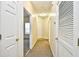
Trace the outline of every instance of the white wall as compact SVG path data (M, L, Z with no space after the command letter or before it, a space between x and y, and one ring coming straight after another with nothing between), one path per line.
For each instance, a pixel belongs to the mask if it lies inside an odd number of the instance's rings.
M49 41L52 52L54 55L54 49L55 51L54 45L55 47L54 43L55 44L54 40L55 38L54 31L55 33L54 26L54 18L55 17L51 16L49 22L49 29L50 27L49 34Z
M37 21L37 27L38 35L38 39L41 38L48 39L49 37L49 20L48 16L43 16L45 17L41 16L38 16Z
M38 35L37 33L37 38L43 38L43 19L40 19L42 18L38 16L37 21L37 31Z
M57 47L58 43L58 40L55 39L58 37L58 14L59 10L58 12L58 6L56 5L54 5L55 9L55 12L53 12L57 14L54 16L50 16L49 19L50 17L49 26L49 41L50 45L53 55L53 56L57 56L58 52L57 49L58 51L58 45Z
M32 17L31 23L32 27L31 26L32 32L32 49L35 44L37 40L37 21L36 17Z
M43 20L43 26L42 24L43 28L43 38L48 39L49 39L49 17L47 15Z

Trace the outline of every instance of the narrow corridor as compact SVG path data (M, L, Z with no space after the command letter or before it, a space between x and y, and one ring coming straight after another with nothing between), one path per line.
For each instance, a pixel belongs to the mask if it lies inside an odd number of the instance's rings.
M53 56L50 48L49 43L47 39L39 39L36 43L32 50L30 50L30 52L25 56L28 57L52 57Z
M5 1L0 1L0 57L79 57L79 1L48 1L31 1L27 0L29 1L9 1L3 2Z

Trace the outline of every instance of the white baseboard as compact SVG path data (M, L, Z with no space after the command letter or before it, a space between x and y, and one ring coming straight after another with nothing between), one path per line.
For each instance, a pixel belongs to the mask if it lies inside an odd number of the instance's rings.
M25 56L29 53L31 49L29 49L26 54Z
M53 55L55 58L55 55L51 46L51 45L49 41L50 48Z
M33 47L34 47L37 41L37 39L32 46L31 50Z

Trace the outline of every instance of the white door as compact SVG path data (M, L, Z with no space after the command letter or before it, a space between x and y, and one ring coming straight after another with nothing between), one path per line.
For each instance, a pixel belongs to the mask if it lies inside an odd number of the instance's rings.
M9 57L18 56L16 55L17 51L17 47L16 40L17 29L17 25L16 12L16 2L10 2L6 1L8 2L1 2L1 16L0 14L1 20L0 18L1 22L1 28L0 26L1 30L1 56Z
M71 1L62 1L59 6L59 27L58 40L58 53L60 57L66 57L73 56L73 48L74 50L73 41L73 2Z

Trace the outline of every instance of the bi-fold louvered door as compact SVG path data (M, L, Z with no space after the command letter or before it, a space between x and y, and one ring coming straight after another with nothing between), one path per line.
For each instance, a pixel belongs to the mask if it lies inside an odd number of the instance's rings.
M59 56L73 56L73 2L71 1L62 1L60 5L59 6L59 35L58 33L59 37L58 36L59 39L59 50L58 48L59 52Z

